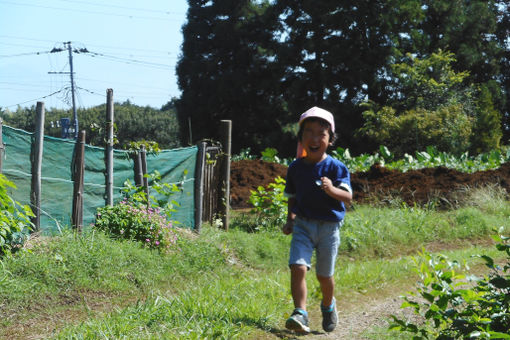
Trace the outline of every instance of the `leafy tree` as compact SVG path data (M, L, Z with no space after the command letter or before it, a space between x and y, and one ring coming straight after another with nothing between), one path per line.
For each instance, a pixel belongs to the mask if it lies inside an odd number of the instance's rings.
M510 20L508 8L509 4L507 0L450 0L446 1L428 0L421 0L421 16L417 16L415 21L410 23L408 34L402 35L403 43L399 45L400 54L412 53L419 58L427 57L439 49L451 51L457 58L451 67L457 72L469 71L469 75L466 81L487 88L491 96L494 108L500 112L501 125L507 140L510 135L508 97L510 93L509 51L507 38L510 32Z
M157 142L161 148L173 148L180 147L179 127L176 114L174 109L158 110L148 106L142 107L132 104L128 101L121 104L115 103L115 131L118 142L117 147L123 148L128 147L129 142L140 141L149 139ZM86 131L86 141L91 145L104 146L106 104L87 109L78 109L79 128ZM35 105L30 108L19 108L14 112L3 113L5 124L31 132L35 131ZM55 124L62 118L72 117L70 110L50 109L45 112L45 134L56 137L61 137L61 128Z
M498 10L498 16L497 28L495 33L495 37L500 46L506 46L506 48L501 49L497 57L501 68L501 72L498 81L505 95L498 99L498 104L496 105L502 114L503 141L506 143L510 143L510 60L510 49L508 46L508 38L510 35L510 4L508 0L500 0L496 2L496 7Z
M273 28L275 22L269 1L231 0L189 0L188 21L183 27L184 42L182 48L182 56L178 63L177 70L179 86L183 94L176 104L184 143L192 143L205 138L219 138L219 120L228 119L233 121L232 142L233 152L238 152L241 147L249 145L254 152L262 150L267 143L277 144L282 141L282 131L285 121L285 113L278 89L281 72L276 62Z
M499 141L497 112L492 105L491 96L488 90L475 91L472 86L463 82L468 76L468 72L455 72L451 65L455 59L452 53L440 51L427 58L421 59L408 55L408 62L393 65L394 81L392 85L393 93L386 105L381 107L371 101L365 105L369 108L363 114L366 121L360 133L374 139L378 143L386 145L396 152L402 154L424 149L429 145L434 145L441 151L459 154L469 149L471 143L482 151L498 146ZM474 132L480 134L472 139Z
M477 111L476 120L474 126L474 130L471 139L471 149L473 153L478 154L492 150L499 147L500 141L503 135L501 127L501 113L494 108L491 92L486 85L481 85L478 90L478 98L476 104Z
M421 60L440 50L450 50L456 57L450 65L451 71L460 74L466 70L465 84L473 84L474 88L487 88L494 109L503 113L504 127L508 125L507 97L510 86L507 38L510 26L507 11L507 0L402 0L320 1L308 0L244 1L222 0L207 1L189 0L188 22L183 28L184 37L183 54L178 67L179 82L183 94L177 105L182 132L186 142L193 142L205 137L216 137L219 119L234 119L233 147L238 150L250 147L257 153L266 147L277 146L283 156L289 156L287 133L291 131L299 114L313 105L319 105L333 112L338 123L339 143L357 153L375 147L353 133L363 125L361 104L368 99L384 106L393 106L395 93L392 65L405 62L409 54ZM461 111L481 106L473 100L469 100ZM192 138L188 135L191 121Z
M393 32L399 32L404 29L406 20L412 20L418 9L414 2L397 0L385 1L341 1L281 0L276 2L276 7L281 19L279 34L282 42L278 53L286 71L282 82L283 92L290 111L294 112L294 116L312 106L319 105L333 112L338 123L339 144L348 146L352 149L359 151L361 143L354 140L353 131L362 124L361 113L358 104L367 97L379 101L385 99L385 84L384 69L394 52Z

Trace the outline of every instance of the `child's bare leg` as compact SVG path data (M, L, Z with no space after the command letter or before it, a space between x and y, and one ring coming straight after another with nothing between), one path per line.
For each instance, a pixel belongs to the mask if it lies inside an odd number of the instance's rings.
M307 271L307 267L303 265L294 265L296 264L290 266L291 272L291 291L294 303L294 308L300 308L306 311L306 305L307 289L305 277Z
M322 304L324 306L329 306L332 304L334 293L334 278L333 276L329 277L325 277L318 275L317 274L317 278L320 284L321 289L323 297Z

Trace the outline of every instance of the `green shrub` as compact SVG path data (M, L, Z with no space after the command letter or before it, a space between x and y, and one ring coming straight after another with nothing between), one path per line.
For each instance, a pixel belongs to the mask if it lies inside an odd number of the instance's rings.
M164 249L169 248L176 240L176 234L172 231L173 227L172 222L167 220L161 213L161 209L147 208L147 207L128 200L125 200L113 206L105 206L97 210L94 228L104 231L115 237L120 238L129 239L142 242L144 246L151 248Z
M510 268L510 238L498 236L494 238L499 242L496 247L500 251L507 252L507 262L501 267L495 263L491 257L485 255L481 256L492 272L488 275L480 278L472 276L465 282L466 277L455 272L455 268L459 265L456 261L449 261L445 256L439 255L434 256L425 252L422 254L421 261L415 261L417 266L421 281L417 291L424 302L418 302L412 296L417 295L406 296L402 308L413 307L415 312L426 319L425 324L416 324L402 320L393 316L395 322L390 328L414 334L413 339L465 339L469 338L484 339L510 339L508 332L510 328L510 276L508 272Z
M3 175L0 173L0 256L7 255L21 248L29 232L33 229L33 225L29 218L34 216L29 206L21 204L14 200L8 195L7 188L16 188L16 186Z
M264 229L277 228L281 226L285 223L287 214L287 199L284 195L285 183L285 179L278 176L273 183L270 183L266 188L259 186L256 191L251 190L251 194L248 202L253 206L253 212L255 212L257 216L256 229Z
M170 248L176 241L177 237L174 231L174 225L179 223L176 221L172 221L171 217L178 203L170 198L174 193L180 190L176 184L160 183L160 173L156 172L148 176L153 182L152 188L158 193L159 199L153 196L147 197L144 187L134 187L129 180L125 182L123 192L125 196L121 202L113 206L107 206L99 208L96 213L96 220L93 228L104 231L117 238L128 239L141 242L145 246L151 248L164 250Z

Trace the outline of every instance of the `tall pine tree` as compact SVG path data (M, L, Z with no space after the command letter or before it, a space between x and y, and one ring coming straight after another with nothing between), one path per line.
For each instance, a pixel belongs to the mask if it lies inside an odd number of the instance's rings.
M282 141L282 126L281 117L285 116L279 92L279 80L281 73L277 66L275 54L274 25L277 21L271 14L269 2L263 1L237 0L189 0L188 20L183 29L184 41L182 49L182 55L177 67L177 73L182 96L177 102L179 119L185 141L193 143L204 138L218 138L218 128L221 120L228 119L233 121L232 142L233 152L237 152L243 147L251 147L253 152L258 152L264 144Z

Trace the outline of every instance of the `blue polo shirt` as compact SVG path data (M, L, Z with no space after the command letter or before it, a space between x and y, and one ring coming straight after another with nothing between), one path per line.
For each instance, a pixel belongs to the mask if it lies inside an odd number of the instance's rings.
M289 197L295 197L296 201L292 212L301 217L326 221L342 221L345 215L345 206L343 202L333 199L324 192L316 182L322 177L328 177L332 182L334 186L352 192L350 181L350 174L347 168L342 162L328 155L325 159L320 162L313 164L308 164L301 158L297 159L290 164L287 172L285 194Z

